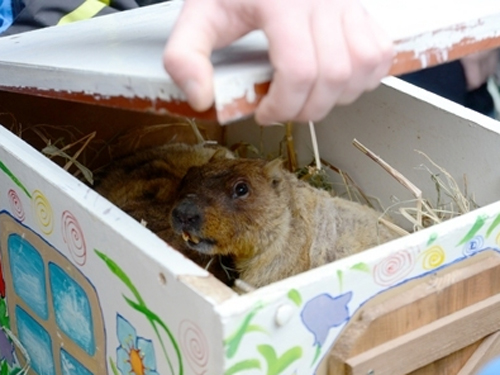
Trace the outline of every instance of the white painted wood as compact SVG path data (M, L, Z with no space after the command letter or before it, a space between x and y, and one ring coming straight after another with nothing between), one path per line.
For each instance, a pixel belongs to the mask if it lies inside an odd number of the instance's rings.
M495 157L500 131L500 122L394 77L384 79L384 84L374 91L363 95L358 101L349 106L336 108L322 121L315 124L321 158L348 173L367 194L380 200L385 209L396 200L403 201L414 199L411 193L372 160L352 145L354 137L377 154L411 181L434 203L437 196L435 186L428 172L419 167L423 164L432 167L428 161L417 153L416 149L424 152L453 176L461 188L464 184L464 173L467 177L468 191L476 197L477 203L481 206L497 201L500 179L497 173L497 161ZM262 141L265 147L264 154L277 152L277 145L284 133L283 127L265 128L262 139L259 131L251 128L249 120L240 124L229 125L227 133L230 141L238 142L243 132L251 143L260 145ZM296 124L294 129L295 145L300 166L313 161L313 150L307 125ZM343 181L333 172L331 176L340 194L344 192ZM396 215L398 223L409 224Z
M117 315L123 316L136 328L138 336L154 340L158 373L181 373L170 371L153 328L123 297L132 298L132 292L96 258L94 248L101 250L117 263L130 278L147 303L171 329L174 340L182 342L186 320L196 324L208 359L203 368L207 374L221 374L242 363L252 367L248 374L268 374L269 351L273 350L278 358L288 358L290 364L283 373L310 375L328 353L332 344L341 332L347 320L329 324L330 309L321 310L317 318L320 327L307 328L302 315L303 310L313 307L317 296L330 296L332 301L345 301L333 311L345 311L346 317L352 317L358 308L380 293L401 284L464 260L474 252L489 248L500 252L500 226L493 225L500 212L498 197L499 175L497 165L500 158L500 129L497 122L395 79L388 79L382 87L364 96L353 106L336 108L325 120L316 126L321 157L348 171L365 191L387 202L392 194L404 199L404 190L368 158L351 146L352 138L356 137L401 171L425 192L432 192L432 184L427 174L415 169L422 161L412 150L419 147L458 179L465 172L469 177L469 191L474 192L482 208L445 223L259 289L246 295L223 299L211 299L197 284L207 273L176 253L140 225L5 130L0 129L0 159L31 192L37 189L43 192L52 205L57 220L64 210L71 210L80 223L88 241L89 263L80 269L95 287L100 300L106 332L107 357L116 361L116 349L119 344L116 332ZM0 212L14 217L15 211L6 191L17 190L25 210L23 225L68 258L67 245L62 239L60 222L54 226L54 232L46 235L37 223L31 200L3 169L0 173ZM227 133L229 143L244 141L259 145L261 132L250 120L228 126ZM296 125L294 136L300 163L313 159L307 126ZM262 139L268 150L275 152L283 135L283 128L267 128ZM199 374L188 351L193 347L181 347L185 375ZM475 234L476 247L467 248L462 240L480 218L484 224ZM378 272L387 261L400 259L399 254L408 255L397 266L387 267L382 284ZM442 250L430 267L424 260L436 247ZM318 347L318 334L322 337ZM286 313L283 320L283 305Z

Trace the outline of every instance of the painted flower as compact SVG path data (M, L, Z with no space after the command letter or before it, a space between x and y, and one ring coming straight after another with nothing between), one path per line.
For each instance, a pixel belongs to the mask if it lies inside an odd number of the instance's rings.
M120 345L117 349L117 366L122 375L158 375L156 368L156 362L154 348L152 341L137 336L135 328L124 318L121 315L117 314L117 334Z

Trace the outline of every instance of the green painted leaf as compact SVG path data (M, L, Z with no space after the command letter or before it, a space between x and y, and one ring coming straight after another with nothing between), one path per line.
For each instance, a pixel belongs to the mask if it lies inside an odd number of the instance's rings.
M236 331L236 332L229 336L225 341L225 345L227 346L226 351L226 358L232 358L236 353L243 337L248 331L249 326L251 321L256 314L258 310L262 308L262 304L258 304L245 318L240 326Z
M321 353L321 345L317 344L316 347L315 355L311 364L312 367L315 364L319 357Z
M1 364L0 373L2 375L9 375L9 368L8 364L6 360L3 360Z
M472 239L483 226L484 225L487 218L487 216L485 215L481 215L477 217L476 221L472 227L469 231L462 239L457 245L457 246L462 245L466 243Z
M487 231L486 236L487 237L491 234L494 229L500 224L500 214L498 214L491 225L490 226Z
M371 273L370 268L368 264L361 262L352 266L351 269L367 273Z
M256 348L263 356L268 364L268 368L267 375L278 375L282 373L289 365L299 359L302 355L302 348L297 346L292 348L285 352L282 356L278 358L275 351L273 347L269 345L260 345Z
M339 288L341 292L343 289L343 272L341 270L337 270L337 275L339 282Z
M140 294L128 276L113 260L103 253L96 249L94 249L95 253L103 260L113 274L115 274L129 289L140 304L144 305L144 302Z
M109 361L113 374L116 375L120 375L116 366L114 362L110 356Z
M0 327L6 328L10 329L10 320L8 316L6 317L4 317L0 318Z
M438 234L434 232L434 233L431 234L427 242L427 246L429 246L438 238Z
M302 303L302 299L301 295L299 291L295 289L291 289L288 293L288 298L298 306L300 306Z
M244 370L255 369L260 369L261 367L260 361L257 359L249 359L237 363L229 368L230 369L226 370L225 375L231 375Z
M24 369L18 367L13 369L12 369L10 373L10 375L16 375L20 374L23 370Z
M262 327L258 325L249 325L246 330L245 333L256 332L261 332L267 334L268 334L268 331Z
M10 328L10 319L8 315L7 307L6 302L4 298L3 298L1 299L0 300L0 327Z
M30 198L31 198L31 195L26 188L10 170L5 165L5 164L0 161L0 170L1 170L9 176L14 183L23 190L24 193Z

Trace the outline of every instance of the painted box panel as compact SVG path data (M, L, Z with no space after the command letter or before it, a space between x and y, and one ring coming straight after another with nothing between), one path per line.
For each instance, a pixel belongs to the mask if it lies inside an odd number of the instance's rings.
M221 348L208 345L209 339L221 338L221 326L207 297L202 297L178 280L187 275L193 278L208 278L208 274L174 251L148 231L18 139L4 128L0 128L2 146L0 151L1 175L0 246L3 276L2 294L2 334L19 338L13 343L6 342L0 349L4 363L11 371L28 366L34 374L154 374L222 373L221 363L213 360L222 356ZM145 251L138 249L134 242L141 243ZM121 227L119 231L104 228ZM130 237L121 234L130 233Z
M387 203L391 194L407 200L408 193L389 178L384 179L367 158L352 151L351 138L366 140L427 193L433 193L432 180L413 168L423 161L409 150L420 148L457 177L466 172L479 204L484 207L462 216L370 250L239 296L217 282L204 271L171 249L145 228L4 129L0 128L0 248L2 276L0 307L0 355L7 370L13 372L29 364L32 372L39 374L275 374L323 374L322 361L343 328L359 307L383 292L481 253L486 248L499 249L500 207L497 194L499 178L494 165L499 156L497 122L395 80L387 80L386 85L349 107L336 109L324 122L317 125L322 157L339 164L369 191ZM263 139L260 128L242 121L227 128L229 143L243 140L257 144L262 141L270 151L283 135L280 129L267 129ZM295 137L299 159L307 162L311 156L306 128L296 126Z

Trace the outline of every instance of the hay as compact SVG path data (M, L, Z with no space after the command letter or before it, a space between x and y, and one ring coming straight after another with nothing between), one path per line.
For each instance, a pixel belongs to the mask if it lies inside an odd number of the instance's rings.
M392 211L399 206L398 213L411 224L413 231L417 231L453 218L468 212L472 209L478 208L472 197L468 197L466 185L463 193L455 180L447 171L432 160L431 158L421 151L416 150L414 151L425 157L439 173L432 172L430 168L423 164L420 167L429 172L431 178L436 188L437 202L434 208L428 199L424 198L421 190L401 173L391 166L385 161L354 138L353 145L377 163L391 176L412 193L415 198L414 200L398 201L389 207L384 211L384 215ZM452 200L444 202L442 196L446 196ZM441 173L445 176L444 181L440 176Z

